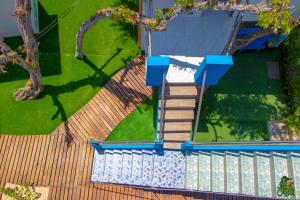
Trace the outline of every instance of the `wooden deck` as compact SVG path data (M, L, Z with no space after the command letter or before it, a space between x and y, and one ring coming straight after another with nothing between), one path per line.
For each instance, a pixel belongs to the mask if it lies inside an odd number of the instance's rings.
M1 135L0 138L0 187L2 187L7 183L12 183L16 184L29 183L38 186L50 187L50 194L49 199L57 200L70 199L74 200L81 199L105 199L109 200L114 199L202 199L258 199L256 198L238 197L234 196L217 194L189 192L169 191L145 189L137 189L129 187L104 184L96 183L92 183L90 180L94 151L89 144L85 143L78 144L72 143L70 144L67 136L63 135L31 136L15 136Z
M145 72L144 57L137 57L134 61L114 75L98 93L82 108L74 114L65 122L60 125L52 134L55 135L60 134L67 135L70 142L74 142L77 144L84 143L88 140L93 139L100 141L105 140L112 130L139 105L151 95L152 91L151 87L145 87Z
M87 142L90 139L104 140L113 128L118 124L140 104L144 100L151 94L151 89L146 87L144 76L145 69L142 58L136 58L134 63L119 72L107 83L105 87L98 92L94 98L59 127L51 135L19 136L0 135L0 187L2 187L7 183L21 184L28 183L37 186L50 187L49 199L58 200L69 199L73 200L82 199L129 199L226 199L250 199L245 197L234 197L229 195L189 192L170 191L147 189L137 189L129 187L95 183L90 182L94 151Z

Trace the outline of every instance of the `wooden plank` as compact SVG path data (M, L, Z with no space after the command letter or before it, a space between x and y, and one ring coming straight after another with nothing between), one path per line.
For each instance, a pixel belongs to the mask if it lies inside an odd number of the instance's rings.
M55 180L56 180L55 177L57 177L57 172L60 166L61 155L63 151L62 149L64 148L64 136L59 136L58 139L55 153L52 168L50 170L50 177L49 182L46 182L45 185L47 185L47 183L51 185L56 185Z
M26 173L24 173L24 179L25 177L24 182L26 183L30 183L30 179L32 175L35 171L35 169L33 169L34 162L36 157L35 157L37 153L40 150L37 150L38 146L41 142L40 141L40 136L35 136L32 138L34 141L34 143L32 145L33 151L32 149L31 156L29 159L29 162L27 164L28 166L26 170Z
M57 160L57 157L54 157L56 152L58 148L58 142L59 136L54 136L52 135L49 143L49 147L45 163L45 167L44 170L41 175L42 176L42 180L40 184L40 185L45 186L47 186L48 185L50 181L51 169L52 169L54 165L54 161Z
M52 148L51 140L51 136L48 137L44 136L45 138L45 145L43 149L41 149L42 153L41 155L40 153L39 159L38 170L36 178L38 187L39 186L42 186L43 181L44 173L46 166L46 162L47 162L46 158L51 151L50 148Z
M32 141L31 136L26 136L25 140L23 141L24 143L23 156L22 154L19 160L18 167L18 175L19 176L15 177L15 183L17 184L21 184L22 182L22 177L24 177L24 171L26 167L26 163L29 158L30 150L30 145Z
M39 142L37 146L37 150L33 162L34 160L31 170L31 174L30 178L29 183L33 184L37 184L37 180L36 182L38 176L40 159L40 155L42 155L44 150L46 141L46 137L42 136L39 136L38 141L39 139Z
M3 144L3 151L1 151L0 156L1 160L0 171L0 175L1 179L0 180L0 184L3 186L5 182L4 175L4 169L5 169L7 164L5 163L7 163L8 153L10 149L8 148L11 144L10 143L12 139L12 137L10 136L5 136L4 138L3 136L3 141L4 139L2 146Z
M16 181L20 175L20 166L22 165L23 157L27 140L27 137L23 136L22 138L21 136L21 140L19 144L18 150L14 158L14 163L12 171L9 178L7 178L8 181L12 183L19 184Z
M5 183L9 181L7 179L11 172L13 163L14 163L14 158L16 157L12 157L15 155L15 152L17 148L20 138L20 137L13 138L13 136L9 136L12 137L12 141L10 145L9 146L9 151L5 166L4 171L3 169L3 173L0 177L4 180L4 184Z

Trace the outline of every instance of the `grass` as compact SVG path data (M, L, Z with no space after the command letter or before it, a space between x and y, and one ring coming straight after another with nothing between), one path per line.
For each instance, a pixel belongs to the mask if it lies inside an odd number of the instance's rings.
M234 66L221 80L217 85L209 88L205 93L201 116L201 120L199 123L198 133L195 140L199 142L252 141L268 140L267 129L267 121L274 119L281 119L284 115L284 111L286 107L286 103L285 94L283 88L283 84L281 80L272 80L268 79L266 61L280 61L280 51L276 49L258 52L250 52L240 53L234 56Z
M113 24L111 20L104 20L98 23L86 34L83 45L84 53L86 55L84 60L77 60L74 58L75 42L75 36L80 24L86 20L97 11L100 7L108 7L120 2L119 0L103 0L99 1L89 0L80 1L69 12L65 17L63 13L70 8L75 0L39 0L39 10L40 26L41 30L54 20L58 20L58 24L39 39L40 45L39 49L40 53L39 55L43 77L43 83L45 87L45 91L35 101L15 102L12 95L17 89L24 86L25 82L28 77L27 73L18 66L10 65L7 67L8 73L0 77L0 133L5 134L49 134L62 122L84 105L110 78L115 73L133 59L138 53L137 37L135 29L126 27L126 28ZM18 45L22 44L20 38L7 38L6 42L16 49Z
M285 96L281 80L268 80L266 61L279 61L280 57L280 51L275 49L266 51L256 52L248 52L240 53L234 56L234 66L221 80L217 85L209 88L205 93L201 115L197 134L195 139L199 142L244 141L254 141L267 140L267 121L281 118L285 109ZM132 139L146 140L153 136L154 131L153 120L153 109L147 107L150 105L156 109L152 102L144 104L120 123L110 136L108 140L134 140Z
M112 132L107 139L109 141L119 141L142 140L155 140L155 134L157 101L157 95L153 95L141 105L132 113L119 124Z

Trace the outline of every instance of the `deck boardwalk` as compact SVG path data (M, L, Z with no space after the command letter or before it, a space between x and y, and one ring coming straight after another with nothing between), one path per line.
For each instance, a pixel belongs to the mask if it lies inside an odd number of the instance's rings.
M2 187L7 183L12 183L17 184L28 183L37 186L50 187L49 195L49 199L54 200L73 199L71 200L82 199L158 199L236 199L251 199L246 197L237 197L226 195L206 193L170 191L147 189L139 189L123 186L95 183L90 181L94 150L87 142L78 144L74 143L70 144L66 135L57 135L37 136L18 136L0 135L0 154L1 158L0 171L1 180L0 181L0 187Z
M105 85L85 106L75 113L66 121L59 126L51 135L66 135L70 143L75 143L77 144L84 143L88 140L93 139L101 141L105 140L111 131L129 114L139 105L150 96L152 92L151 88L145 86L145 80L144 76L145 72L144 57L137 57L128 65L113 76Z
M143 58L136 58L133 63L119 72L97 93L93 99L61 125L50 135L20 136L0 135L0 187L2 187L7 183L19 184L28 183L37 186L49 187L49 199L57 200L72 199L70 200L85 199L129 199L220 199L251 199L244 197L238 197L227 195L205 193L170 191L147 189L138 189L129 187L96 183L91 182L91 173L93 161L94 150L88 143L89 138L103 141L114 127L118 124L140 104L144 100L151 94L151 89L146 87L144 78L145 68Z

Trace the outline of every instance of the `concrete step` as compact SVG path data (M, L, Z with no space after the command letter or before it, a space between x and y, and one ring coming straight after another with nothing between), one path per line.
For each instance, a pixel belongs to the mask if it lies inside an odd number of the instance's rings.
M165 95L166 99L173 98L193 98L197 97L198 92L196 87L194 86L173 86L167 85L165 91Z
M164 133L164 141L183 141L190 140L190 133L188 132L184 133Z
M198 165L199 161L199 157L197 153L192 153L192 154L187 156L186 159L186 188L189 189L198 190L198 169L199 169Z
M260 153L256 155L256 163L257 173L256 173L258 185L258 195L261 196L271 197L272 195L272 188L271 169L271 160L269 155Z
M246 153L242 153L240 156L240 165L241 181L241 185L242 185L241 189L241 193L251 195L255 195L255 179L254 160L254 156L250 154Z
M276 187L273 189L276 189L279 185L282 177L285 176L290 177L288 171L288 160L286 154L274 153L273 156L274 175L274 178Z
M164 146L162 146L166 149L181 149L182 142L164 142Z
M165 110L164 117L164 121L192 121L194 118L194 114L193 110Z
M191 110L189 109L193 110L195 107L195 99L166 99L165 102L165 109L169 109L184 110ZM161 106L161 102L160 100L159 109Z
M225 180L224 161L224 155L220 153L212 153L211 158L211 163L212 167L211 168L211 179L212 183L211 184L211 188L213 192L224 192L225 186Z
M198 189L204 191L211 191L211 154L205 153L206 152L203 152L199 153L199 161L198 168L199 166L198 172L199 176L198 177L198 185L199 183Z
M240 185L239 180L240 180L239 175L239 158L238 154L234 153L227 153L226 156L226 178L226 192L231 193L239 193L240 190L239 185Z
M192 129L192 122L164 122L164 126L163 130L165 133L168 132L190 132ZM160 131L160 127L158 123L158 131Z

